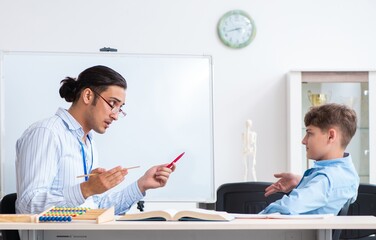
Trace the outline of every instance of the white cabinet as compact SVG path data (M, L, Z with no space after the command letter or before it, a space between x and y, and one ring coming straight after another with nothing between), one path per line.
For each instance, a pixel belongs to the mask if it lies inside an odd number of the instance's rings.
M333 102L345 104L351 107L357 112L358 120L358 127L355 135L346 150L351 153L354 164L359 174L362 183L376 183L376 165L375 161L376 153L376 137L375 133L376 115L376 71L292 71L288 73L287 90L288 118L288 170L292 172L302 174L305 170L311 166L311 160L306 160L305 148L301 142L305 132L305 128L303 119L305 114L313 104L320 104L320 102Z

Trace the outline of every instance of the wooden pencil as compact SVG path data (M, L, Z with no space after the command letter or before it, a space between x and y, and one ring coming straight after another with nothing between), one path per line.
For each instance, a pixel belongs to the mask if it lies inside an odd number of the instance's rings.
M81 175L77 176L77 178L88 177L97 175L97 173L91 173L89 174ZM135 166L126 168L128 170L136 168L139 168L141 166Z

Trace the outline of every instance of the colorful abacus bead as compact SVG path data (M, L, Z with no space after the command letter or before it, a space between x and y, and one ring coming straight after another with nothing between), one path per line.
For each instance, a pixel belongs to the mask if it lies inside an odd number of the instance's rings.
M56 207L47 212L42 216L39 219L39 221L44 222L70 222L76 216L85 214L91 208L86 208L80 207L76 208Z
M39 219L40 222L70 222L72 221L72 217L70 216L40 216Z

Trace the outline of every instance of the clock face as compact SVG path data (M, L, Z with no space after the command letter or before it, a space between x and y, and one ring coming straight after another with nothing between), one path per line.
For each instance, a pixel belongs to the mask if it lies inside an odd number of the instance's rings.
M218 24L218 33L221 40L224 44L230 47L235 48L242 48L250 44L255 36L256 32L255 24L252 19L248 14L243 11L239 10L232 10L234 11L227 12L220 20Z

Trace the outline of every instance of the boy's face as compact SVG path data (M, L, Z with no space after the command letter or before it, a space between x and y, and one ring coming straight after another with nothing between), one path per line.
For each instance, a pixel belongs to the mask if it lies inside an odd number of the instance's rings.
M302 144L306 146L306 154L308 159L312 159L317 161L327 159L329 159L331 138L329 131L322 131L320 128L310 125L306 127L306 134L302 141Z

